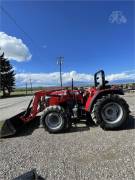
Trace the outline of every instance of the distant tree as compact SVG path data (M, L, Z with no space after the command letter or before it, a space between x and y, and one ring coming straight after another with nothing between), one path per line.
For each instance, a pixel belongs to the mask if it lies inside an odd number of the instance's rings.
M4 52L1 56L0 54L0 87L3 92L3 96L10 96L11 92L15 89L15 73L12 66L9 61L9 60L4 57Z

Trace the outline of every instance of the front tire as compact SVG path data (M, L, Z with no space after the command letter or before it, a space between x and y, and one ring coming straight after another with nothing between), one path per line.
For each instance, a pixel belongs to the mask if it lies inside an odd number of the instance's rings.
M46 109L44 114L42 118L44 127L46 128L48 132L53 133L59 133L65 130L66 124L67 126L67 120L64 112L64 108L63 110L60 106L51 106Z
M114 129L118 128L124 124L128 118L129 114L129 107L125 100L117 95L113 94L109 94L109 95L104 96L100 99L98 100L97 101L94 107L94 115L98 123L104 129Z

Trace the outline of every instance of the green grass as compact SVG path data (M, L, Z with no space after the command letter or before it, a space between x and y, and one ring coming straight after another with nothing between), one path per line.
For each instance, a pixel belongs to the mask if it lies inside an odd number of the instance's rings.
M43 90L51 90L54 88L50 87L52 88L48 87L50 88L46 87L34 87L32 93L30 88L27 89L27 94L25 88L16 88L13 93L12 91L10 97L19 97L24 96L28 95L26 96L33 95L36 91ZM3 95L1 90L0 95L0 97L4 98L1 96ZM54 87L55 89L58 87Z
M26 91L15 91L11 93L11 97L12 96L24 95L30 95L34 93L30 91L27 91L27 94L26 93Z
M10 97L19 97L24 96L28 95L26 96L33 95L35 93L33 92L29 91L28 90L26 95L26 91L22 90L15 90L15 91L11 93ZM0 93L0 97L4 98L1 96L3 95L1 91ZM5 96L5 98L6 98L6 97Z

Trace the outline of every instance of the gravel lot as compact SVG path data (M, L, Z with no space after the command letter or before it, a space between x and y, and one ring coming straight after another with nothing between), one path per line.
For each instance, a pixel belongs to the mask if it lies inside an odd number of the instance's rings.
M27 128L16 137L9 138L0 140L0 180L5 180L12 179L32 169L36 168L38 174L44 178L48 180L85 180L89 179L93 180L100 179L98 180L114 179L118 180L123 179L128 179L132 180L135 179L135 128L134 124L135 120L135 94L128 94L124 96L124 97L130 105L131 115L126 128L118 131L104 131L98 127L87 127L78 125L78 127L73 127L71 132L62 134L50 134L42 128L36 128L36 124L29 124L28 128Z

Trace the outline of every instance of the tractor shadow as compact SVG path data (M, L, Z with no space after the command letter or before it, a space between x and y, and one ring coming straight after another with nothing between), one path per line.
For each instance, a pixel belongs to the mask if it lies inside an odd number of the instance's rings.
M130 115L127 121L122 127L118 129L118 131L123 130L130 130L135 129L135 116L131 115Z
M91 129L89 128L94 128L98 126L96 125L95 125L93 121L88 121L90 122L86 121L80 121L80 122L73 125L72 125L71 129L67 132L65 133L71 133L75 132L88 131ZM127 123L122 124L124 125L119 128L112 130L107 130L110 131L117 131L130 130L135 129L135 116L131 115L130 115L127 121L125 122Z
M71 128L67 131L65 132L68 133L80 132L85 131L89 131L91 127L94 128L92 127L96 127L96 126L93 121L89 121L83 120L85 121L81 121L78 123L73 123Z
M18 133L12 136L6 138L19 137L28 136L32 134L34 131L35 130L39 128L39 122L40 116L37 116L34 120L30 122L21 128ZM95 128L96 126L95 124L90 121L91 122L89 122L85 120L84 120L77 123L73 123L71 128L65 132L59 133L57 134L68 133L73 133L86 131L90 131L90 128ZM130 114L129 118L125 124L120 128L113 130L110 131L117 131L128 130L135 129L135 116L131 115Z
M127 123L125 123L120 127L115 129L109 130L106 131L118 131L131 130L135 129L135 116L131 115L129 115L129 117L126 122Z
M28 136L31 135L34 131L35 130L38 128L39 128L39 124L40 120L39 122L40 116L37 116L37 117L33 119L33 120L22 127L19 131L20 132L16 132L18 133L13 136L14 137Z
M8 138L12 138L27 136L31 135L35 130L39 128L40 122L40 116L37 116L37 117L25 125L23 127L19 128L18 132L15 134L10 136L4 137L5 139ZM56 133L56 134L69 133L77 132L88 131L90 130L90 127L94 127L94 123L93 125L91 122L87 122L85 119L85 121L81 121L78 123L73 123L70 129L60 133Z
M37 116L35 119L27 124L22 128L21 127L20 131L15 135L11 137L14 137L28 136L31 135L34 131L34 130L38 129L40 124L40 116ZM84 121L80 121L79 123L75 123L71 125L73 126L68 130L65 132L57 133L55 134L69 133L80 132L85 131L89 131L90 129L90 127L95 127L94 124L90 123L92 122L87 122L86 124L86 120Z
M87 126L81 126L79 127L80 124L76 126L72 126L70 130L65 133L73 133L78 132L89 131L90 129L90 127L86 125Z

